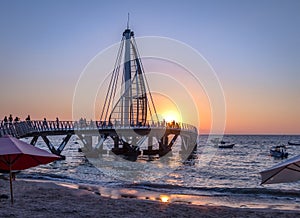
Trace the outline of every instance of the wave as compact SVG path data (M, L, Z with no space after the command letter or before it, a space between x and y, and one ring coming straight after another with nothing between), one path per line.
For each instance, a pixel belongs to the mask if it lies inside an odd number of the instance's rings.
M113 186L121 186L121 184L120 182L116 182L98 181L94 181L76 178L69 177L64 175L53 174L49 173L37 173L39 174L31 173L25 173L27 174L20 173L18 176L18 178L27 179L38 180L42 180L58 182L62 182L76 184L96 185L103 186L108 186L106 187Z
M265 195L277 197L300 197L299 191L295 190L287 190L269 189L264 187L260 188L239 188L217 187L188 187L184 186L167 184L151 183L141 183L137 184L132 184L124 185L124 187L131 188L140 188L148 190L156 191L161 190L178 194L185 194L183 193L191 194L192 191L194 194L207 195L228 195L232 194L251 195L261 195L259 196Z
M73 179L72 178L55 174L48 174L50 173L45 174L41 173L37 174L31 174L27 173L25 174L20 174L18 177L25 179L43 180L58 181L74 183L77 181Z

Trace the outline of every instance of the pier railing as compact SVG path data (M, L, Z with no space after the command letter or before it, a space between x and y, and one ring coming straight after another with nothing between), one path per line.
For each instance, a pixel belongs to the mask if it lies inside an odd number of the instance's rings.
M2 119L0 122L0 137L7 135L11 135L18 138L29 136L35 133L45 132L49 132L49 134L57 132L72 131L89 130L122 129L136 129L159 128L174 129L183 131L187 131L197 133L197 128L192 125L184 123L166 122L165 121L159 122L148 122L147 125L134 125L126 126L116 122L114 123L107 123L104 121L87 121L83 120L75 121L54 121L36 120L28 121L8 122L4 122Z

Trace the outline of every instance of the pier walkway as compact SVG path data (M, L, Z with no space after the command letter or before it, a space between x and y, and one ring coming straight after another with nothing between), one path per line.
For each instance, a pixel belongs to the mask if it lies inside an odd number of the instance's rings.
M134 131L135 134L142 137L147 135L151 132L152 135L158 137L162 143L158 150L153 150L150 144L150 149L144 150L143 154L163 154L169 151L177 138L179 136L194 140L198 136L197 128L191 125L183 123L165 122L152 123L145 126L133 126L127 127L119 125L105 124L105 122L97 121L51 121L37 120L13 122L4 122L3 119L0 123L0 137L7 135L11 135L17 138L32 137L31 144L35 145L39 137L41 137L47 145L50 151L55 154L60 155L68 142L72 135L77 135L87 147L91 147L91 136L99 136L99 143L101 139L106 139L109 135L115 142L115 139L119 140L126 135L126 132L130 131ZM59 135L65 136L59 145L53 145L47 136L57 136ZM124 153L123 149L118 147L118 143L116 143L114 153L120 154ZM171 135L175 136L171 139L167 139ZM130 132L131 136L132 132Z

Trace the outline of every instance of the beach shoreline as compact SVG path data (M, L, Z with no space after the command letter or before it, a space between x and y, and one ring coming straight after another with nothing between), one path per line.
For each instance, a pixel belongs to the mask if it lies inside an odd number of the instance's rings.
M300 215L300 211L272 209L273 208L243 208L208 205L195 205L188 202L162 202L160 197L142 199L134 193L123 194L121 198L115 198L102 190L97 189L96 186L80 185L56 182L42 181L17 180L13 182L14 195L15 203L11 205L9 197L9 181L0 179L0 194L8 195L8 198L0 198L0 217L51 217L55 216L70 217L141 217L145 216L150 217L273 217L277 216L282 217L295 217Z

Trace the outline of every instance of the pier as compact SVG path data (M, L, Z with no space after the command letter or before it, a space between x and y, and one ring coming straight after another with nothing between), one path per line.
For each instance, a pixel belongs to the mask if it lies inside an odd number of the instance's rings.
M84 118L77 121L61 121L31 120L11 122L4 121L0 121L0 137L4 135L11 135L18 138L32 137L30 144L35 145L38 139L41 137L53 154L60 155L69 141L72 135L77 135L84 145L83 150L87 156L96 156L103 151L104 142L108 139L113 140L113 148L110 150L117 155L123 155L135 159L140 155L155 155L164 156L170 152L174 144L179 136L181 139L181 150L182 158L185 159L197 148L197 140L198 132L197 128L189 124L174 121L170 122L159 120L151 92L134 37L134 32L127 27L123 33L120 47L104 101L104 105L99 120L95 121L86 121ZM53 144L48 136L63 136L62 141L58 144ZM93 137L97 138L97 144L93 143Z
M114 147L113 152L119 154L129 152L131 147L126 149L126 145L120 147L119 139L116 140L121 134L126 135L129 131L133 131L138 135L145 138L145 136L150 137L160 137L159 142L159 149L153 149L153 145L149 141L148 149L143 151L143 155L155 155L157 154L162 156L170 151L175 141L179 135L182 137L183 144L187 145L195 140L196 140L198 134L196 128L192 125L181 123L176 126L173 126L169 123L156 123L149 126L135 126L127 127L123 126L103 125L103 123L99 121L89 121L81 124L79 121L50 121L36 120L34 121L23 121L10 123L8 122L0 121L0 137L7 135L11 135L17 138L25 138L32 137L30 144L35 145L39 137L45 142L51 152L57 155L61 155L61 153L69 141L71 136L76 134L81 140L86 148L93 149L92 142L92 137L98 137L97 147L93 148L100 152L103 148L103 139L109 136L114 140ZM60 144L55 145L50 141L49 136L63 136L63 139ZM187 150L188 146L183 146L182 149ZM172 136L170 141L170 136Z

